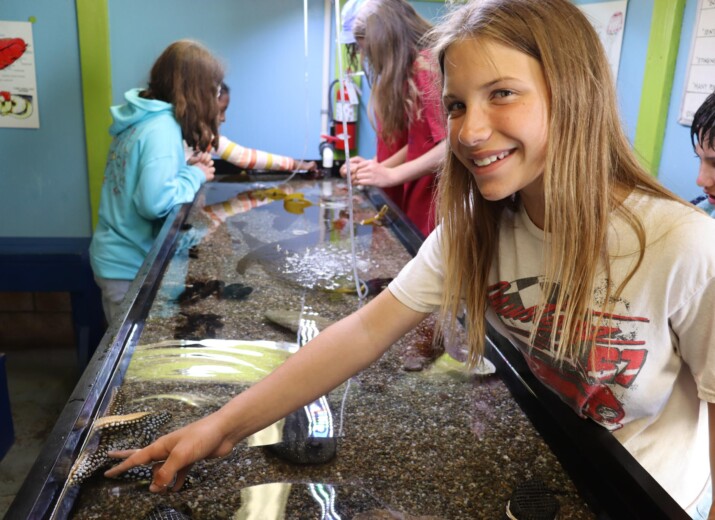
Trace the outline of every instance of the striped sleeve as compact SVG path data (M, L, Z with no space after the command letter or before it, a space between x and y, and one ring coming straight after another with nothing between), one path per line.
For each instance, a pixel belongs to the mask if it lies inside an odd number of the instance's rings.
M295 169L296 161L291 158L253 149L246 148L230 140L222 135L219 140L219 146L215 153L218 157L241 168L277 170L290 170Z

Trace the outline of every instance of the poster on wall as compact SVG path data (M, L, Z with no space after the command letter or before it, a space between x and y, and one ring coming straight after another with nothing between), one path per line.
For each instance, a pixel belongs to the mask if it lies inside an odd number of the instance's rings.
M699 0L696 15L696 21L690 50L684 90L678 122L683 125L690 126L695 112L709 94L715 91L715 0Z
M625 23L627 4L627 0L617 0L615 1L609 1L578 5L577 7L582 10L596 30L606 52L614 80L618 77L619 66Z
M39 128L39 120L32 25L30 22L0 21L0 128Z

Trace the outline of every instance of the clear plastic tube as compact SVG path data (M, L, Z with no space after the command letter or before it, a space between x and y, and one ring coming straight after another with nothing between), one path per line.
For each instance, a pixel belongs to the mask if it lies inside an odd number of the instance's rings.
M356 290L360 303L364 300L367 295L367 288L361 284L358 276L357 267L356 247L354 233L353 197L351 171L350 164L350 154L347 123L343 117L342 126L342 138L344 142L345 155L346 175L348 190L348 199L347 203L349 218L349 227L353 273ZM339 38L342 25L340 18L341 15L339 1L335 0L336 51L338 62L340 84L339 89L347 82L347 76L343 61L343 54L341 51Z

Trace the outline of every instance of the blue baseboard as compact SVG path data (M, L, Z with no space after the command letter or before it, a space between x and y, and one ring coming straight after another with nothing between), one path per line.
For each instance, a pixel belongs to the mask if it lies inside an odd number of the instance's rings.
M101 303L101 293L94 280L89 260L89 250L90 237L71 238L53 237L44 238L14 237L2 237L0 241L0 292L70 292L74 326L80 366L85 367L104 334L104 318Z

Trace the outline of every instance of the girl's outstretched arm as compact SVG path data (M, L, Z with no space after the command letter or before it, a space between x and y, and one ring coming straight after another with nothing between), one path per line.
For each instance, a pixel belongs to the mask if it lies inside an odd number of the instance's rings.
M150 490L154 492L180 488L191 465L201 459L227 455L236 443L325 394L378 359L395 342L428 315L413 310L399 302L387 289L363 308L327 328L263 380L235 397L213 414L157 439L154 443L138 451L112 452L111 456L128 458L104 474L109 477L114 477L135 466L157 462Z

